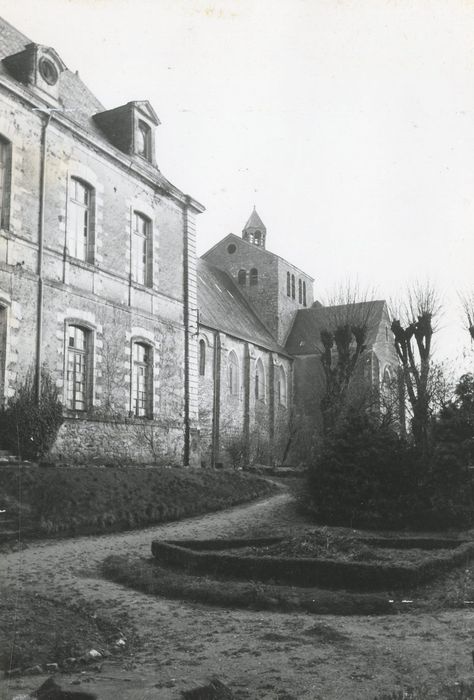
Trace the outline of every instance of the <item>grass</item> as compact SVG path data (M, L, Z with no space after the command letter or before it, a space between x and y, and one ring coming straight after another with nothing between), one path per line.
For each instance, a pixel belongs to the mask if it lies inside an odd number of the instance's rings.
M24 669L28 667L50 663L60 663L70 657L78 657L93 649L100 652L107 651L110 643L117 640L121 635L120 630L108 620L96 616L83 609L67 607L57 602L32 594L7 588L1 590L0 609L1 628L0 633L0 666L4 671L17 668Z
M16 523L21 519L23 532L31 536L94 534L131 529L219 510L274 493L276 486L256 476L234 471L215 471L157 467L16 467L0 468L0 510L7 510L6 517Z
M389 614L395 612L394 606L389 603L388 596L369 594L354 594L343 591L331 591L314 588L300 588L274 585L267 583L226 580L225 585L219 580L204 576L191 575L158 566L153 560L130 555L128 556L110 556L104 561L102 569L104 576L111 580L152 595L226 607L261 610L305 611L315 614L354 615Z

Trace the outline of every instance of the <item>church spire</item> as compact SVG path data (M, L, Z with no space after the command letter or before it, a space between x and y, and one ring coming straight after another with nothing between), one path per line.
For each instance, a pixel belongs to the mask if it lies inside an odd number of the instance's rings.
M250 243L265 249L266 228L256 210L255 206L254 204L253 210L249 218L242 231L242 238Z

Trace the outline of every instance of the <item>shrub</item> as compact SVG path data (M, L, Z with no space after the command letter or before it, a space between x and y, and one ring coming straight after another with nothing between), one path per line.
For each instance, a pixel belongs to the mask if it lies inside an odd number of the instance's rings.
M41 390L39 403L35 399L34 373L29 371L23 383L18 386L15 395L8 402L7 406L0 411L0 440L5 447L24 459L41 459L45 457L55 442L58 432L63 421L63 408L59 398L57 389L51 376L44 367L41 371L40 385Z
M421 475L414 448L408 445L390 428L378 424L366 414L350 413L339 429L327 437L309 473L309 489L312 509L318 522L363 526L396 526L403 522L408 512L412 512L421 506L418 491L418 482Z
M467 527L473 520L473 489L467 461L472 451L472 408L468 411L465 400L462 407L456 402L442 410L433 430L434 442L430 453L424 454L385 425L365 414L350 413L339 429L326 438L309 474L309 490L312 509L318 522L370 527L410 527L434 529L449 527Z

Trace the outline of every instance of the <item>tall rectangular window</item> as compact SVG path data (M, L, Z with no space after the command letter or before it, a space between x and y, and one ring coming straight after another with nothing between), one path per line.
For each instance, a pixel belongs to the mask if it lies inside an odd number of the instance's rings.
M134 212L133 217L132 244L132 277L137 283L148 286L152 286L152 257L151 224L150 220L138 212Z
M4 229L8 229L9 223L10 195L11 156L11 144L0 135L0 227Z
M88 376L89 356L89 338L90 332L86 329L73 325L68 326L67 343L67 391L66 402L67 408L72 410L83 411L87 409Z
M87 262L93 263L94 259L94 239L92 210L93 198L93 191L90 186L78 179L72 177L71 182L70 205L68 213L69 245L69 252L71 256Z
M132 406L133 414L138 417L151 417L151 393L150 388L151 368L151 348L143 343L135 342L133 346L132 387Z

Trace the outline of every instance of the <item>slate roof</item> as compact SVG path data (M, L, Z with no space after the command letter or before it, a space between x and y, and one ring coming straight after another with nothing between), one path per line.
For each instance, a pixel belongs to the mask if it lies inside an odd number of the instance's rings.
M253 210L247 222L244 227L243 231L249 228L253 228L262 229L266 231L266 228L256 210L255 205Z
M369 326L367 344L368 348L374 346L382 319L385 306L385 300L377 300L368 302L361 302L353 304L325 307L317 301L311 308L299 310L296 315L285 346L288 353L294 355L300 355L319 354L323 348L320 336L322 330L332 330L341 322L354 322L367 320Z
M197 262L197 292L200 324L206 326L280 354L287 355L286 351L278 345L268 330L255 314L231 278L224 272L199 258Z
M93 115L106 110L103 104L99 101L82 81L77 73L73 72L67 69L60 73L59 82L59 99L65 111L62 117L82 128L89 134L110 148L114 149L114 147L93 119ZM7 78L11 81L16 82L9 73L2 61L6 57L22 51L27 45L34 42L19 31L0 16L0 78ZM138 162L166 192L182 195L181 191L166 179L157 168Z

